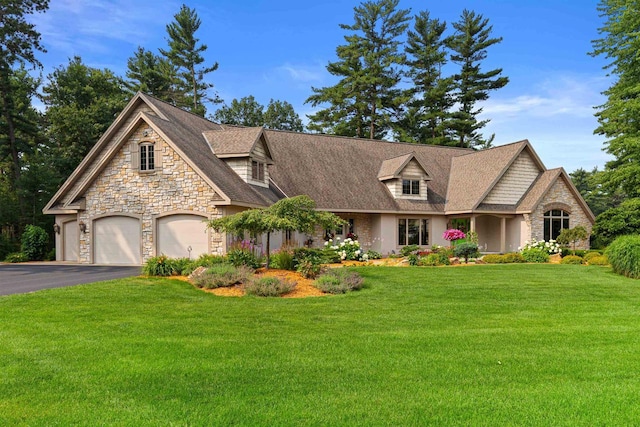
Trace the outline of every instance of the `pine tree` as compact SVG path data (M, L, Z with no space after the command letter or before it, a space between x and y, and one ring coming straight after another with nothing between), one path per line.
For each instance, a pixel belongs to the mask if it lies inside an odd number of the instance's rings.
M445 48L443 35L447 24L436 19L431 19L428 11L422 11L415 18L413 30L408 32L405 50L408 56L407 61L408 70L407 74L411 79L413 86L406 91L408 100L404 115L396 131L399 140L407 142L413 142L440 145L452 145L453 139L449 128L450 110L454 104L452 95L453 81L452 77L443 77L442 69L447 63L447 52Z
M598 9L605 22L599 31L602 38L593 41L593 56L603 55L611 62L604 68L609 71L609 75L616 78L614 82L604 93L608 100L599 107L596 115L599 125L595 132L606 137L605 150L615 158L607 164L602 178L604 184L610 192L621 191L631 198L640 197L640 123L638 119L640 115L640 43L640 3L635 0L601 0Z
M175 89L177 71L176 67L166 59L147 50L142 47L138 47L133 57L128 58L126 76L129 80L124 83L127 89L134 93L140 91L175 105L176 101Z
M160 49L161 54L165 56L171 63L179 69L178 76L180 80L178 86L184 95L175 100L177 105L199 115L204 116L206 112L205 102L217 103L221 102L217 95L209 97L208 92L214 85L205 81L205 76L218 69L217 61L211 66L198 68L204 61L202 53L207 50L207 45L199 43L199 39L194 36L202 23L195 10L190 8L183 4L180 10L174 17L174 21L166 26L169 46L168 50Z
M455 30L455 34L446 39L447 46L452 51L451 60L455 63L460 65L460 72L454 75L456 89L455 100L460 107L453 115L452 127L455 133L458 147L485 147L490 146L493 136L486 141L479 132L490 120L478 121L477 116L482 112L482 108L476 108L476 102L488 100L489 92L504 87L510 80L506 77L501 77L502 69L500 68L482 72L481 68L482 62L487 58L487 48L502 41L502 37L496 38L491 38L492 28L489 24L489 20L472 11L464 10L459 21L452 24Z
M404 54L399 51L399 38L408 27L409 10L397 9L399 0L379 0L365 2L354 8L354 21L352 25L340 24L341 29L354 32L344 37L347 44L339 46L336 50L338 61L329 63L327 69L331 74L342 78L335 86L320 88L312 88L314 94L305 101L315 107L322 104L330 104L327 108L309 116L312 122L310 129L361 137L378 138L382 137L391 129L393 118L403 100L401 91L398 87L401 77L401 67L405 59Z

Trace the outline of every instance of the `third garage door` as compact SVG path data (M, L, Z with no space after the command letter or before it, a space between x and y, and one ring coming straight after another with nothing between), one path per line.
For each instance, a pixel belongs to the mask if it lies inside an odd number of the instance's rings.
M208 235L206 227L205 218L197 215L183 214L162 217L157 220L157 255L163 254L169 257L176 258L186 257L197 258L199 255L208 253ZM191 252L189 254L189 248L191 248Z

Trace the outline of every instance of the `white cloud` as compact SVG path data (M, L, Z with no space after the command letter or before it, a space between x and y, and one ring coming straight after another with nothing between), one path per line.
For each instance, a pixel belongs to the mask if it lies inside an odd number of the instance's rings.
M294 65L287 63L277 68L277 71L287 74L291 79L298 83L310 83L322 81L326 71L325 66L318 63L310 66L308 65Z

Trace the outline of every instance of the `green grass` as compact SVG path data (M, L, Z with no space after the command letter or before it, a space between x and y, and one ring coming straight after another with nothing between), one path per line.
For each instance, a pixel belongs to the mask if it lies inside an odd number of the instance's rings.
M258 426L337 425L634 425L640 417L640 282L612 274L609 268L565 265L494 265L451 268L359 268L365 279L365 290L345 295L303 299L226 298L210 295L177 280L136 278L0 298L0 425L104 425L133 426L156 425L237 425Z

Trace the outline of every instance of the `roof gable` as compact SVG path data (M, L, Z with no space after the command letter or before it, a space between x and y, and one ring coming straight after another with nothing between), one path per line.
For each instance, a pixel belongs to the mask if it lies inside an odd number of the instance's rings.
M378 178L380 181L384 181L401 177L402 172L410 162L415 161L426 177L425 179L430 180L431 178L424 167L416 157L415 151L410 153L405 154L392 158L383 160L378 173Z
M215 155L220 158L250 157L255 151L261 143L268 160L272 160L268 142L262 127L226 127L220 130L206 131L203 134L209 144Z
M450 177L447 192L446 213L454 213L471 212L477 208L498 183L521 153L526 150L537 167L542 171L547 170L527 140L496 147L453 158Z

